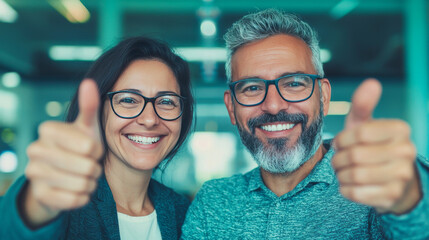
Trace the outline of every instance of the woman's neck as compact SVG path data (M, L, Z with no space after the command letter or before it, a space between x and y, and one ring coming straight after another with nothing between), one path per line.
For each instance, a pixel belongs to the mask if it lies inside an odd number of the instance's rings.
M119 161L111 161L107 160L104 169L106 178L112 192L117 207L117 211L132 216L144 216L153 212L154 208L152 203L148 196L147 192L152 173L152 170L146 171L140 171L132 168Z

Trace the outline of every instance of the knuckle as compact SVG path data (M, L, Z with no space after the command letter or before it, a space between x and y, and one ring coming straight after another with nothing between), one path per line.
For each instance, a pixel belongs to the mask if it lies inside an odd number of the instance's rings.
M396 143L394 146L393 151L397 156L401 156L409 160L414 161L416 157L417 153L417 152L416 148L412 142L408 141L407 142L403 143L405 142Z
M405 145L406 151L405 149L406 155L406 156L410 158L413 162L415 159L417 154L417 150L414 144L410 142L407 142L409 143Z
M385 199L384 201L380 202L380 207L384 208L385 209L389 209L393 207L395 202L395 201L392 200L394 199Z
M81 201L82 203L82 197L78 194L73 194L69 199L69 204L70 208L76 208L82 206Z
M403 191L401 188L401 185L403 184L398 184L396 185L394 186L396 187L392 187L389 192L390 201L393 203L394 201L395 203L397 199L401 198Z
M91 191L92 186L92 182L89 180L85 180L82 185L82 188L81 193L90 193Z
M412 179L414 171L414 167L406 166L408 167L402 167L400 172L399 173L399 177L406 182L407 182Z
M27 147L26 152L28 157L31 158L37 155L37 143L35 142L31 144Z
M92 175L94 178L98 178L101 174L102 172L102 167L97 163L95 163L94 166L95 166L93 171Z
M83 140L82 140L81 144L82 150L85 155L90 155L94 153L95 150L96 152L97 146L97 145L96 141L88 137Z
M358 169L353 169L352 171L351 169L350 175L351 173L351 178L353 182L354 183L359 184L363 183L363 179L361 171Z
M404 121L400 120L396 120L395 123L395 125L396 129L400 129L404 134L404 135L409 136L411 133L411 129L409 125L409 124Z
M357 165L359 163L360 157L360 152L358 148L353 148L349 150L349 161L351 165Z
M27 166L25 170L25 174L28 179L35 179L39 177L41 171L39 165L35 163L32 161L30 161Z
M87 176L94 176L97 171L97 166L96 162L90 161L88 161L88 167L87 165L85 172L84 170L84 175Z
M75 194L71 200L71 207L76 208L81 207L85 205L89 202L89 196L86 194Z
M44 199L48 196L50 196L50 192L48 187L44 186L41 185L34 181L32 181L31 184L31 190L34 197L39 200L44 201Z
M84 173L84 175L90 178L94 178L94 179L99 177L102 171L101 165L97 163L99 162L93 161L89 161L89 164Z
M371 129L365 125L361 125L355 129L355 136L358 142L363 143L361 142L366 142L366 139L368 139L368 135L372 134L371 133Z
M359 197L360 195L358 194L356 189L352 187L349 191L349 199L356 202L359 202Z
M346 187L342 186L340 189L340 191L342 195L350 200L355 201L357 201L356 196L357 196L356 193L355 189L352 187Z
M34 164L31 162L29 162L25 170L25 173L26 177L30 179L34 177L35 175Z
M85 178L81 178L78 182L77 180L75 187L76 185L76 190L79 192L87 192L90 186L89 180Z
M95 191L97 185L96 181L92 181L94 180L90 181L89 187L88 188L88 192L91 193Z
M50 134L52 131L53 125L54 127L54 122L52 121L46 121L42 123L41 123L38 128L38 130L39 136L43 136L47 134Z
M104 147L101 143L97 143L95 153L95 157L96 155L97 160L103 157L104 151Z
M340 160L339 154L341 153L337 153L332 157L331 164L334 169L338 169L339 165L339 160L340 162L339 158Z

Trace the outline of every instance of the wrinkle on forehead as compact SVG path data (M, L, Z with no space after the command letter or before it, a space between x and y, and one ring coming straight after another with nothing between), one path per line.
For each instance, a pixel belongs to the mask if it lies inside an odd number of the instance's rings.
M312 74L316 73L312 60L312 53L310 49L303 40L289 35L276 35L265 39L247 44L237 50L232 58L232 77L233 81L251 77L257 77L267 79L274 79L286 72L303 72Z

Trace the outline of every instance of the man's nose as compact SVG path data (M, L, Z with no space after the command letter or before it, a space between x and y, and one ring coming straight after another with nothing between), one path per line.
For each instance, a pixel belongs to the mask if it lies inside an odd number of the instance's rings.
M278 114L280 111L287 110L289 106L290 103L284 100L280 95L275 85L269 85L267 91L266 97L263 103L261 103L261 107L264 112L274 115Z

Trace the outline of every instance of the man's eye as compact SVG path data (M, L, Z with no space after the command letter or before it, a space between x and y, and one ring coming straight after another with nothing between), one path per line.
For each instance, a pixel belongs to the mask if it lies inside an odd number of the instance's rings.
M250 85L252 86L248 86L243 89L243 92L246 92L257 91L261 90L261 87L256 85Z
M306 85L301 82L291 82L287 84L287 87L299 87L304 86Z

